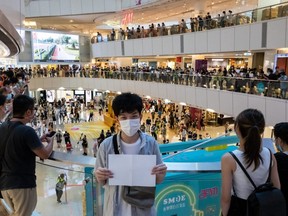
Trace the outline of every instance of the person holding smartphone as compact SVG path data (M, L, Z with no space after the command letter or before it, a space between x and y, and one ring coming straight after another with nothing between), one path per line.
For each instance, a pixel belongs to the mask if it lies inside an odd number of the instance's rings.
M35 131L32 127L26 126L27 123L31 122L34 118L35 111L33 98L25 95L17 95L13 101L13 118L9 121L3 123L0 127L0 132L1 136L0 143L0 164L1 162L0 187L1 193L6 203L8 204L12 211L12 215L32 215L37 203L36 178L35 172L36 166L35 159L36 161L36 155L42 159L47 159L53 151L53 139L44 134L41 138L38 137ZM47 142L46 146L41 143L43 142Z

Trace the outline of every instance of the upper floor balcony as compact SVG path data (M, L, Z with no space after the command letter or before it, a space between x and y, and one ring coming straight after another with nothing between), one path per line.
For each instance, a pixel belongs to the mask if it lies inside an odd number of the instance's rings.
M86 90L96 90L119 92L125 92L129 91L144 96L148 95L154 98L159 98L168 99L175 102L181 102L193 107L198 107L204 109L212 109L216 112L225 114L236 117L243 109L252 108L262 110L266 120L266 124L272 126L279 122L288 121L288 117L287 82L286 82L241 78L212 76L201 76L169 74L134 72L101 72L91 71L87 77L70 77L36 77L31 79L29 86L31 90L44 89L55 90L59 89L75 90L81 87Z
M103 57L131 57L144 56L167 55L202 54L211 53L245 51L255 51L271 49L283 48L288 46L287 29L287 17L286 10L288 3L251 10L225 17L224 15L208 20L202 20L201 29L199 20L193 24L194 30L192 30L191 23L187 23L185 28L182 24L171 26L157 28L156 26L152 29L146 29L143 34L141 31L137 33L137 29L132 35L131 31L125 32L124 36L119 33L115 36L116 41L100 42L104 39L100 37L92 38L92 57L96 58Z

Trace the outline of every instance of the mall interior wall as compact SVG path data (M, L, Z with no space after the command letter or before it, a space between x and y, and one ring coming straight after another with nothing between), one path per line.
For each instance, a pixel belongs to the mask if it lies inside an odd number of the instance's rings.
M30 1L25 7L25 14L27 18L34 17L59 16L76 15L80 14L101 13L120 11L127 9L132 8L136 6L136 0L40 0L37 1ZM149 3L157 2L157 0L141 0L141 6L145 5Z
M119 57L124 56L128 57L139 56L164 55L198 54L229 52L261 50L274 49L288 47L288 36L287 38L288 25L287 21L288 17L284 17L276 19L249 24L216 29L205 31L182 34L171 35L158 37L153 37L121 41L96 43L91 45L92 53L92 58L107 57Z
M40 88L48 90L56 90L62 87L69 90L81 88L85 90L91 90L95 89L104 91L108 90L116 92L133 92L143 96L149 95L150 97L157 98L168 99L174 102L183 102L190 106L205 109L209 108L215 110L215 112L224 114L235 117L243 110L249 108L253 108L261 110L265 117L267 126L273 126L279 122L288 121L288 100L284 100L273 98L248 94L205 88L180 85L151 82L138 81L128 80L108 79L84 78L36 78L31 80L29 86L30 90L35 91Z

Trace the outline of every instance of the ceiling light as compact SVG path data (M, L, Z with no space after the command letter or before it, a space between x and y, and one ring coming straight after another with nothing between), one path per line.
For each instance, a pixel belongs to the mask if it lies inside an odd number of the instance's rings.
M117 93L118 95L122 94L119 90Z
M39 88L35 91L43 91L45 89Z
M75 21L71 19L71 20L68 21L71 23L73 23Z
M65 88L63 87L59 87L59 90L65 90Z
M186 103L182 102L178 103L183 106L186 106Z
M80 90L80 91L84 89L81 87L79 87L78 90Z

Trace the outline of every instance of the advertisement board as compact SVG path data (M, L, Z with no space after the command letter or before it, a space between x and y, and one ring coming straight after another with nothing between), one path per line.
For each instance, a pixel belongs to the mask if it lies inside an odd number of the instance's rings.
M62 34L58 33L38 32L32 32L33 50L33 56L34 62L79 62L79 36L77 35Z

